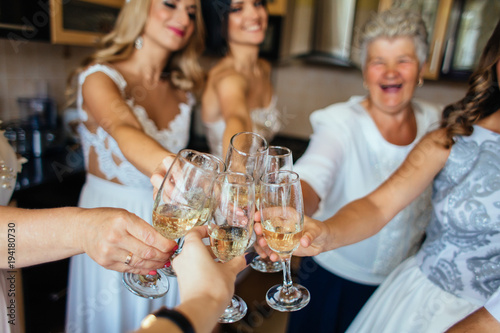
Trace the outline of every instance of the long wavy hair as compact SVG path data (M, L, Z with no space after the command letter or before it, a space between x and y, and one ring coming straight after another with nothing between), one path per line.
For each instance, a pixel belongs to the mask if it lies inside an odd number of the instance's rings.
M448 149L454 142L454 136L459 135L470 136L473 131L472 125L500 109L500 95L499 84L496 70L496 66L500 59L500 20L499 20L481 55L479 63L476 69L469 79L469 87L465 97L458 101L445 107L441 121L441 128L446 128L446 140L445 145Z
M124 4L118 16L113 30L108 34L102 38L101 47L96 52L84 59L80 66L73 71L68 79L66 94L70 103L74 101L76 89L73 79L89 65L95 63L112 63L128 59L131 55L134 49L135 40L141 35L145 26L151 4L151 0L130 0ZM163 71L165 77L170 80L174 87L185 90L189 90L198 91L203 86L204 75L198 60L204 49L205 32L201 9L201 0L197 0L196 10L195 29L187 45L182 49L173 53Z

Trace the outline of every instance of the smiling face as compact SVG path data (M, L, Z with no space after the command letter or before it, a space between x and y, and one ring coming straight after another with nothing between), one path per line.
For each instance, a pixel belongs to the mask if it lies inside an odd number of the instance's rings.
M172 52L178 51L185 47L189 41L195 29L196 11L197 5L196 0L152 0L147 21L144 30L144 39L150 41L163 47Z
M231 43L255 45L260 45L264 40L268 22L268 15L263 0L232 0L229 11L228 20L228 42Z
M398 37L392 39L382 38L376 39L368 45L366 62L363 75L366 84L369 91L369 100L371 107L383 112L392 114L400 112L409 106L416 86L420 78L419 62L415 50L415 46L412 39L408 37Z

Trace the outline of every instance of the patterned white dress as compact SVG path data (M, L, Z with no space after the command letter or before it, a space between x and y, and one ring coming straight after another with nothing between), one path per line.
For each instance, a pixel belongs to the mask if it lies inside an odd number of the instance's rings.
M170 288L166 296L155 300L148 300L133 294L122 284L122 273L105 269L97 264L85 254L71 258L69 281L66 326L66 332L95 332L120 333L138 329L141 321L145 316L164 305L171 307L179 304L179 298L176 278L169 278ZM83 148L86 163L87 165L90 148L96 152L100 169L107 179L102 179L87 173L87 178L80 196L79 206L87 208L100 207L112 207L123 208L151 223L153 200L153 189L148 177L141 173L129 162L125 159L116 142L103 128L99 127L94 134L81 123L78 128ZM188 103L179 104L180 113L171 121L168 129L158 130L153 121L149 119L145 110L131 99L126 100L146 133L170 151L175 153L188 145L192 107L195 99L188 93ZM97 72L102 72L109 76L116 83L125 99L125 88L127 84L121 74L109 66L98 64L90 67L80 74L77 104L82 122L88 118L82 107L82 99L81 88L88 75ZM118 179L121 184L108 181L113 178Z
M475 125L473 135L466 137L457 137L457 141L453 146L445 166L435 178L433 184L433 216L426 230L426 240L417 254L401 264L380 286L363 308L349 328L348 333L377 332L442 332L456 322L483 305L500 287L500 134Z

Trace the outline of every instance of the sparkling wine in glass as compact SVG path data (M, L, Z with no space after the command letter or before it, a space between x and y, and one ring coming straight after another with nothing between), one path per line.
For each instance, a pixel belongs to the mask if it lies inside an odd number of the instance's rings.
M213 196L209 195L205 200L203 208L195 225L195 226L199 226L204 225L208 221L212 214L213 206ZM214 155L210 154L205 154L214 160L217 165L217 173L225 172L226 168L224 161L220 158ZM184 235L177 240L178 247L173 256L172 259L181 252L184 244ZM163 268L163 272L168 276L175 277L176 274L172 266Z
M199 219L207 199L211 194L213 183L218 172L218 163L208 154L202 153L188 149L184 149L179 152L164 178L155 198L153 209L153 226L162 236L174 240L182 238L189 230L195 226ZM165 295L168 290L168 274L161 268L156 274L142 275L127 273L123 274L123 283L133 293L144 298L157 298Z
M271 287L266 294L266 301L271 308L283 312L300 310L308 304L310 299L309 291L304 287L298 284L293 284L291 276L291 269L290 265L292 254L298 247L303 230L304 219L302 193L298 174L291 171L279 171L263 175L261 179L261 193L260 210L263 235L270 248L279 255L283 266L283 284Z
M255 208L255 187L253 177L247 174L232 172L226 172L218 175L215 181L213 189L214 206L213 217L209 220L208 225L211 249L215 255L221 262L225 262L229 261L235 257L243 254L249 245L253 230L253 220ZM219 319L219 323L230 323L235 322L244 317L247 311L247 305L239 296L233 295L231 302L227 307Z
M293 159L291 150L289 148L280 146L269 146L268 152L264 168L264 174L275 172L282 170L287 170L292 171L293 167ZM251 262L250 266L254 269L261 272L267 273L271 273L278 272L282 270L282 263L279 261L274 262L267 258L262 258L258 256ZM256 194L257 197L260 198L260 190L258 190Z

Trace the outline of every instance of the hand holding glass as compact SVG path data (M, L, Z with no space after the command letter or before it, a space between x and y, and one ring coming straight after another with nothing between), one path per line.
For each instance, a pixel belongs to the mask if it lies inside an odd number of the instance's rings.
M285 147L277 146L269 146L268 152L264 166L264 174L275 172L282 170L287 170L292 171L293 166L293 162L292 153L290 149ZM259 255L251 262L250 266L254 269L261 272L268 273L278 272L282 270L282 263L279 261L274 262L267 258L262 259Z
M212 218L208 224L210 243L213 252L220 261L225 262L229 261L235 257L243 254L249 245L253 229L253 222L255 208L254 204L255 200L255 187L253 179L250 175L241 173L227 172L218 175L214 183L213 192L214 209ZM219 319L219 323L229 323L237 321L244 317L247 311L247 304L239 297L234 295L230 304Z
M263 175L261 179L261 191L260 210L263 235L269 247L280 256L283 267L283 275L284 281L282 285L276 285L270 288L266 295L266 300L270 307L279 311L286 312L300 310L308 304L310 299L309 292L305 287L292 283L290 263L293 251L298 248L303 229L304 219L302 193L298 174L291 171L280 171Z
M184 236L198 221L208 197L210 196L214 180L218 172L219 164L207 154L188 149L184 149L179 152L164 178L156 196L153 208L153 225L158 232L168 239L176 240ZM157 298L165 295L168 290L168 282L167 275L164 270L158 270L156 274L143 276L135 274L125 273L123 277L123 282L131 292L139 296L147 298Z

